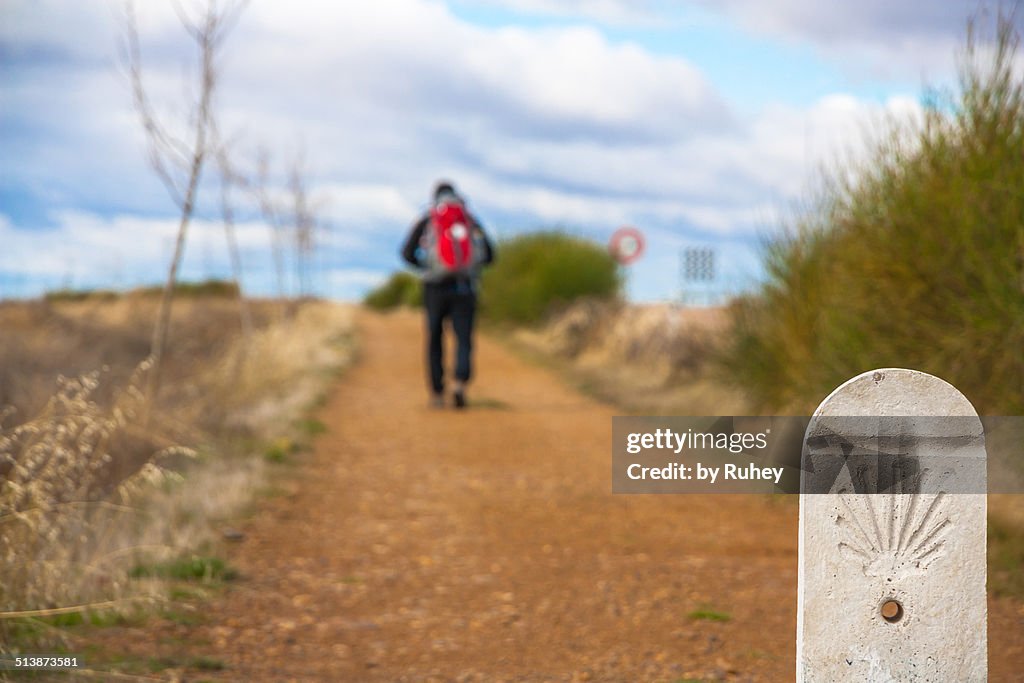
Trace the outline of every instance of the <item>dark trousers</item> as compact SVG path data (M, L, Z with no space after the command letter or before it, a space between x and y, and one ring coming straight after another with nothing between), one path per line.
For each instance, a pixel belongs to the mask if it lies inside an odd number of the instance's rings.
M449 317L456 337L457 346L455 372L455 378L464 382L469 380L471 376L472 333L476 306L476 296L469 282L424 283L424 306L426 311L428 339L427 352L431 386L434 393L441 393L444 388L443 348L444 320Z

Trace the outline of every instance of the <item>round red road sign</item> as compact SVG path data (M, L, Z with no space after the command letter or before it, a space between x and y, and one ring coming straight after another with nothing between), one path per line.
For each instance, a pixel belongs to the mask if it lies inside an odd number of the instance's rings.
M616 230L611 237L609 243L609 250L614 259L623 265L628 265L638 260L643 253L645 244L643 235L636 227L625 226Z

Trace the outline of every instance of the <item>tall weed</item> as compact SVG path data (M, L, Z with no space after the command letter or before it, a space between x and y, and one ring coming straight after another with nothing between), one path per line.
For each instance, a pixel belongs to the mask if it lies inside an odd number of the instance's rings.
M1024 78L1017 67L1018 37L1009 18L1000 15L992 42L981 42L972 24L961 64L959 93L926 110L923 121L912 127L894 127L878 141L864 166L836 171L811 210L793 221L785 236L766 247L767 281L759 293L733 302L733 335L720 360L732 381L745 388L758 409L808 412L833 388L853 375L877 367L903 366L926 371L948 380L962 390L983 414L1024 414Z
M86 606L123 608L142 600L162 600L161 579L130 577L131 568L145 562L164 562L217 541L217 525L242 508L261 485L264 465L260 444L286 431L319 396L349 352L350 308L319 302L304 302L288 320L271 315L277 302L263 302L256 307L258 327L249 339L237 333L238 315L231 301L199 297L176 309L176 342L168 357L166 381L144 423L144 388L150 361L137 362L156 306L153 297L130 298L45 304L8 302L0 306L0 322L18 343L0 349L0 377L12 379L6 399L14 404L0 412L0 646L8 640L8 618L80 611ZM52 395L39 401L46 385Z

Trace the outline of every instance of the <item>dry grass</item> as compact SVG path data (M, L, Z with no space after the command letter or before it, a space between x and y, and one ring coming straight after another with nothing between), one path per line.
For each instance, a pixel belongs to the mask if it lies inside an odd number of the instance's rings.
M125 297L120 299L0 304L0 325L7 339L0 353L0 404L8 405L0 421L0 617L22 612L61 611L89 604L127 608L139 601L160 600L165 588L159 579L129 579L130 568L144 562L158 562L213 545L219 536L218 525L239 512L263 483L262 444L288 433L350 354L351 309L323 302L305 302L285 318L273 301L254 306L257 329L251 339L242 339L235 301L214 297L178 303L171 337L177 340L166 359L163 388L143 425L142 387L149 365L143 360L157 303L152 297ZM0 640L9 640L8 620L0 618Z
M670 304L634 305L596 301L581 301L552 316L543 327L516 331L515 341L530 352L555 362L586 391L632 412L647 414L745 414L745 403L739 392L727 388L716 379L711 361L727 322L722 309L684 308Z
M544 326L515 332L514 344L545 364L554 364L592 394L629 412L651 415L751 415L751 405L732 383L720 381L717 374L717 352L730 330L726 312L721 309L684 309L668 305L633 305L581 302L552 317ZM988 530L988 589L992 595L1024 599L1024 496L1017 494L990 494L989 499ZM1002 490L1009 490L1008 478L1019 481L1020 472L1003 462L990 464L990 482L998 478ZM797 496L782 498L795 504ZM824 395L807 399L814 404ZM1002 452L1009 452L1010 446L1001 445Z

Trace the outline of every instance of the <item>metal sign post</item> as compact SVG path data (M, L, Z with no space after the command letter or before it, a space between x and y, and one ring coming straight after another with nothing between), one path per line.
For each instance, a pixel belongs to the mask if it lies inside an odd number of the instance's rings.
M642 233L634 227L625 226L616 230L610 239L608 249L613 258L622 265L630 265L642 256L645 246L645 241Z
M609 241L608 248L610 255L622 266L627 266L636 262L644 254L645 244L644 236L641 231L634 227L624 226L616 230L612 235Z
M681 253L681 297L683 305L703 305L708 306L713 303L714 293L710 287L715 281L716 271L715 267L716 257L715 249L711 247L684 247Z

